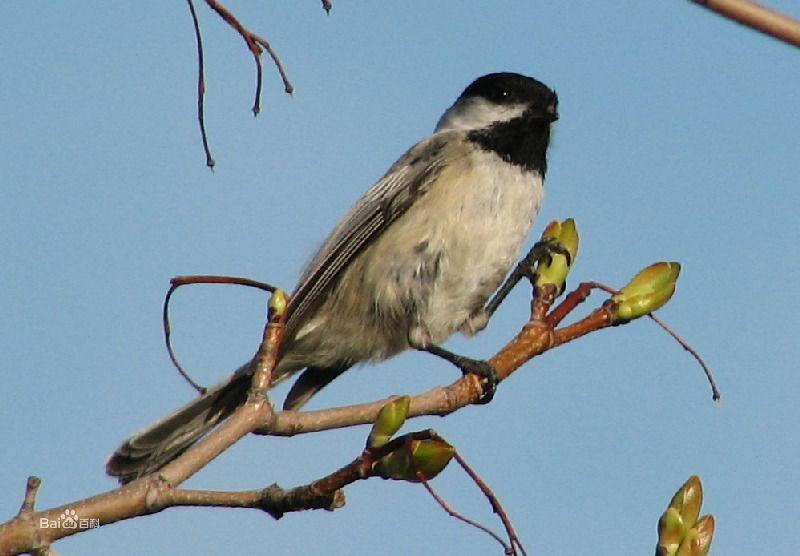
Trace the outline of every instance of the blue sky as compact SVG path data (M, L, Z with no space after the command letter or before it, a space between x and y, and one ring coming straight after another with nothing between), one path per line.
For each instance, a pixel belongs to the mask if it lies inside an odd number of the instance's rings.
M593 335L538 358L502 384L492 404L410 423L409 430L433 427L457 446L500 496L528 550L535 554L651 554L657 518L675 489L691 474L700 474L706 489L705 510L717 516L715 554L794 554L800 506L798 330L800 259L797 254L800 159L797 50L716 17L688 2L410 2L336 3L330 18L312 1L229 3L231 8L279 51L297 91L290 99L267 61L262 115L251 117L254 68L240 38L198 2L206 47L207 123L217 165L214 174L205 169L195 117L196 48L188 10L183 2L2 3L0 102L0 348L4 369L0 408L0 512L5 520L18 511L27 475L41 475L40 508L62 504L114 487L102 470L107 455L130 433L188 400L193 393L173 372L164 349L159 313L170 276L195 273L245 275L291 288L302 266L347 208L406 148L431 131L441 113L476 75L507 69L535 76L559 91L561 116L551 149L546 201L529 245L549 219L575 217L583 240L571 283L595 279L617 287L652 260L678 260L684 265L677 294L661 314L711 363L725 399L716 407L698 367L672 340L647 320ZM403 553L460 554L500 553L491 539L447 517L419 486L374 480L349 487L344 510L289 515L277 523L253 510L174 509L63 540L54 547L61 554ZM205 286L179 291L173 305L174 342L183 362L201 382L212 383L253 354L261 333L264 297L251 290ZM287 439L246 438L186 484L203 489L250 489L276 482L287 487L317 478L354 457L369 430L365 427ZM456 370L421 354L405 354L383 364L351 371L313 401L316 408L423 391L456 378ZM513 335L526 318L528 289L516 290L485 332L473 339L454 338L447 346L473 356L488 356ZM497 528L485 500L453 467L433 483L456 508ZM769 2L774 7L800 15L796 2Z

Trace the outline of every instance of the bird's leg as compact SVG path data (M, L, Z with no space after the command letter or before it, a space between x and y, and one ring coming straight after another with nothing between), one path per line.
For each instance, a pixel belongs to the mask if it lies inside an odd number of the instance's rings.
M488 361L484 360L474 359L459 355L439 346L432 345L425 348L418 348L448 361L458 367L464 375L471 373L485 379L483 395L474 403L480 405L489 403L493 399L498 383L498 378L496 370Z
M513 288L518 284L521 279L527 277L533 284L535 280L535 267L537 263L550 264L553 254L560 254L566 257L568 267L572 262L570 253L559 243L554 240L548 239L536 242L526 255L521 259L488 303L483 307L477 310L472 314L467 322L466 328L473 333L483 330L494 313L502 303Z
M543 262L547 264L551 262L553 254L560 254L566 257L569 266L572 262L570 253L558 242L549 239L538 241L518 263L488 303L471 315L464 328L471 332L477 332L486 327L488 321L510 292L522 278L527 278L535 283L535 268L537 264ZM469 358L452 352L442 347L433 344L427 327L420 322L412 327L409 336L409 344L415 349L435 355L452 363L465 374L473 373L485 380L485 392L476 404L484 404L490 402L494 395L498 381L497 372L488 361Z
M456 366L465 375L471 373L485 379L484 394L474 403L479 405L488 403L493 399L498 382L497 372L488 361L471 358L456 354L446 349L431 343L428 329L422 324L416 324L409 333L409 343L413 349L426 352L446 360Z

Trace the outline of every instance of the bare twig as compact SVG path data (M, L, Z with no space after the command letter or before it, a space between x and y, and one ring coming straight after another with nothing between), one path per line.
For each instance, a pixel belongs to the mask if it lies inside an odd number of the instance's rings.
M276 314L270 306L268 318L270 323L264 329L261 344L255 358L254 373L248 395L248 402L265 403L269 405L266 394L272 383L273 370L277 366L279 349L285 331L284 320L284 313Z
M499 535L487 527L476 521L469 518L458 512L432 488L428 481L423 474L418 474L421 483L428 492L442 509L451 516L463 522L484 532L489 535L499 543L503 548L506 555L515 555L516 552L513 546L509 546Z
M485 481L479 476L475 470L470 467L462 456L458 452L454 452L454 457L459 464L476 484L489 501L493 510L498 516L503 524L509 538L510 543L513 551L515 546L519 548L521 553L525 556L528 556L522 545L510 519L494 493Z
M41 478L34 476L29 476L26 483L26 489L24 499L18 514L18 516L24 515L34 511L35 502L38 491L41 484Z
M618 290L598 282L581 283L578 288L569 294L561 304L548 315L548 323L555 327L563 317L561 313L565 311L569 312L586 299L592 289L600 289L612 295L619 293ZM721 395L710 368L700 354L679 335L662 319L651 313L648 316L673 338L676 342L694 358L701 367L706 377L712 391L712 398L714 402L721 403Z
M252 34L253 39L266 50L272 59L281 77L284 87L285 92L291 95L293 92L293 86L289 80L284 67L279 57L268 41L264 38L256 34ZM259 109L258 105L258 101L253 109L254 114L258 114Z
M274 484L266 488L243 491L214 491L167 488L162 489L149 500L149 511L155 511L174 506L198 506L252 508L261 509L276 519L280 518L286 513L310 509L324 509L332 511L343 506L345 501L342 489L349 484L375 476L373 469L375 463L390 452L402 448L412 439L431 439L433 432L428 430L406 434L378 448L365 450L354 460L331 473L310 483L289 489L284 489Z
M173 292L179 287L192 284L230 284L251 287L272 293L277 289L266 283L247 278L203 275L196 275L192 276L176 276L171 279L169 288L163 303L162 320L166 348L171 361L181 376L201 395L205 393L207 389L195 382L178 361L171 343L171 327L169 317L169 305Z
M344 496L340 488L332 492L315 492L307 486L285 490L276 485L272 485L266 488L243 491L210 491L202 490L170 489L166 490L160 495L157 503L163 508L183 506L208 507L247 508L259 509L278 519L288 512L301 510L320 509L331 511L344 506Z
M204 68L204 59L202 39L198 20L194 5L192 0L187 0L192 18L196 40L198 56L198 95L197 99L198 111L198 118L203 146L206 157L206 165L213 170L215 163L210 151L205 125L204 116L204 97L205 91Z
M271 293L275 292L278 288L265 282L255 280L248 278L227 276L205 275L182 275L171 278L170 283L176 287L184 285L197 284L226 284L239 285L259 289Z
M261 61L262 47L267 50L275 65L280 75L284 85L285 92L289 94L293 93L293 87L289 81L285 70L279 58L270 45L267 40L257 35L245 28L231 12L216 0L205 0L207 5L213 10L242 37L253 55L257 70L256 91L252 110L255 116L260 112L260 98L262 86L262 65Z
M546 321L550 326L555 327L559 325L563 319L579 305L586 300L594 289L600 289L608 291L604 285L596 282L585 282L580 284L577 288L565 296L565 299L554 309L547 315ZM608 293L616 293L612 291Z
M689 0L694 3L736 22L771 36L791 45L800 46L800 21L754 2L747 0Z
M272 421L274 414L272 406L267 399L265 388L277 360L277 354L284 330L282 315L271 315L265 326L262 341L254 358L254 370L250 389L245 403L241 406L212 433L203 438L181 456L172 461L154 474L143 477L129 484L135 484L156 476L156 487L160 492L166 488L175 487L202 468L233 444L259 426Z
M665 322L653 314L649 314L650 318L669 334L699 363L705 374L712 390L712 397L715 402L721 403L721 394L716 384L711 370L699 353L693 348Z
M263 76L261 57L263 50L267 51L279 73L286 93L292 94L293 87L289 80L285 69L278 55L267 40L245 28L229 10L216 0L205 0L206 4L242 36L253 56L256 66L256 84L255 97L252 109L255 116L260 112L260 104ZM204 98L206 87L204 76L204 50L199 22L193 0L187 0L193 23L197 45L198 67L197 95L198 119L207 166L213 170L215 163L210 151L204 116ZM323 1L323 7L328 13L332 6L329 2Z

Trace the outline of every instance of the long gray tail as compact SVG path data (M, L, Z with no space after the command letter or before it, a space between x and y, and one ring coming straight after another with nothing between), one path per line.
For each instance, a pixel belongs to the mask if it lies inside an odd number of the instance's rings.
M118 448L105 464L107 474L118 479L123 484L161 468L182 453L245 402L251 381L251 365L248 363L204 394L185 405L166 417L134 434Z

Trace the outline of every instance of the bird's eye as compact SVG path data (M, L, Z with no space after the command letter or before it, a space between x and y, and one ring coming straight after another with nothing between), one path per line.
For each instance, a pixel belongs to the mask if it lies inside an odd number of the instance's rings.
M511 96L510 90L505 89L499 89L494 94L494 101L498 103L502 103L508 101Z

